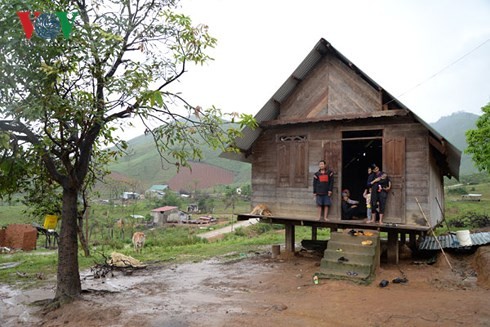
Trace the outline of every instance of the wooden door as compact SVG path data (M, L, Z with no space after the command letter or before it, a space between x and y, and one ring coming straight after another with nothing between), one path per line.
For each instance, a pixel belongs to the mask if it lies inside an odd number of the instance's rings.
M383 148L383 171L388 174L391 181L391 189L389 193L385 213L386 222L401 223L405 223L405 157L406 159L405 140L404 136L397 138L392 138L384 139Z

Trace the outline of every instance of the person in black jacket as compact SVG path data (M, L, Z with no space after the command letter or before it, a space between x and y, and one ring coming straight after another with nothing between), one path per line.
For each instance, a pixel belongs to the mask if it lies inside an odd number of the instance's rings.
M318 209L318 213L320 217L320 220L327 220L328 216L329 207L331 206L331 198L333 186L334 178L334 172L328 169L325 161L321 160L319 163L319 170L314 174L313 183L313 191Z
M376 164L372 164L373 178L369 183L371 186L371 202L373 212L377 204L377 209L379 216L379 224L383 224L384 211L385 211L388 194L391 188L391 182L389 178L386 173L382 172Z

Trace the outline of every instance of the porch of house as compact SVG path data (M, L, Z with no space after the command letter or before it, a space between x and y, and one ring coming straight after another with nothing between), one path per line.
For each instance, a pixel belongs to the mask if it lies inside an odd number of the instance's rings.
M237 214L237 220L241 221L253 218L259 218L261 223L281 224L285 226L285 251L290 252L294 252L295 248L295 226L308 226L312 228L312 240L317 240L317 232L318 228L330 228L331 232L340 229L351 229L376 230L380 232L387 232L388 237L387 244L387 260L389 264L398 264L399 260L399 246L406 243L411 247L416 247L417 236L421 236L425 235L430 231L430 227L387 223L381 224L371 223L367 223L363 220L337 220L331 219L327 221L321 221L309 218L298 218L271 216L265 216L245 214Z

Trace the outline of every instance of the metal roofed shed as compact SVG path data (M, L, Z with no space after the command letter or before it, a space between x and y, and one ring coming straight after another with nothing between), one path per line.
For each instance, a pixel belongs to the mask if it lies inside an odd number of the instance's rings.
M469 246L462 246L459 241L455 233L450 233L450 234L438 236L437 240L432 236L428 236L424 237L418 247L421 250L440 250L440 247L437 241L438 240L443 248L445 249L449 248L453 249L462 248L466 248ZM479 232L477 233L470 233L470 236L472 244L471 246L479 246L483 245L490 244L490 232Z
M466 195L462 195L462 200L467 201L481 201L482 195L483 194L464 194Z

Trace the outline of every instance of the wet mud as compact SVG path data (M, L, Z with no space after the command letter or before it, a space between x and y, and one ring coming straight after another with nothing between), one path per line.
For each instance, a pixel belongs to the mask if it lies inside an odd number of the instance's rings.
M475 255L449 258L457 268L452 272L441 257L435 265L415 264L411 261L404 261L397 265L384 265L378 270L375 281L369 285L360 285L348 280L331 280L321 279L317 285L313 283L313 275L318 272L321 257L303 252L293 257L272 259L270 253L253 253L239 259L231 261L221 258L196 263L159 265L150 263L147 268L135 270L129 275L117 271L105 278L93 279L89 272L82 273L82 286L85 291L82 299L45 315L40 314L40 307L28 305L34 301L52 298L54 294L54 280L52 286L26 291L20 291L0 285L0 312L3 326L171 326L175 327L212 326L450 326L490 326L490 290L484 285L479 285L477 273L473 268ZM391 281L403 275L408 279L406 283L389 283L387 287L381 288L377 284L384 279Z

